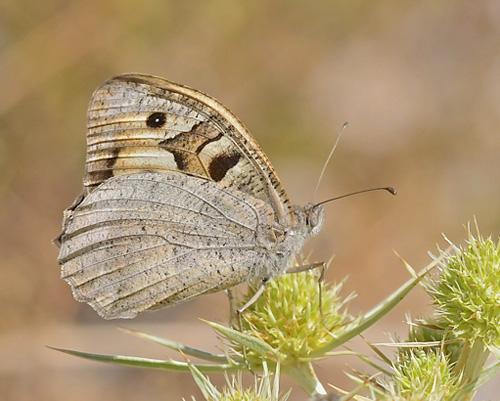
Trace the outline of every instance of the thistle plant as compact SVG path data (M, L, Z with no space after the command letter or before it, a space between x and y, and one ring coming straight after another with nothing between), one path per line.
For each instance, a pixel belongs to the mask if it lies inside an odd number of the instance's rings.
M269 370L264 362L262 374L254 376L254 381L253 386L246 388L243 383L241 372L230 378L225 372L226 386L220 391L210 382L209 378L204 375L194 365L189 364L190 370L206 401L286 401L290 394L290 390L282 396L279 391L279 381L280 377L279 366L277 364L274 376Z
M332 336L339 335L354 318L347 313L347 305L353 294L342 300L340 293L343 283L334 284L325 290L325 282L319 282L314 272L306 272L302 274L293 274L285 275L269 283L260 297L242 313L241 318L233 328L241 323L241 331L260 339L281 353L283 357L281 361L283 363L289 359L293 361L311 361L313 351L320 348L331 341ZM250 350L246 356L249 363L261 364L260 355ZM255 294L255 288L251 287L245 297L241 300L240 305L245 303ZM235 349L240 348L235 344Z
M299 274L287 274L269 283L260 297L245 310L233 324L233 328L248 336L257 339L273 351L265 354L260 348L248 347L236 340L231 342L232 351L245 361L251 370L260 370L263 360L273 365L280 364L284 372L291 376L305 388L321 391L311 364L315 360L322 359L324 355L313 355L315 351L331 342L332 337L340 336L355 319L347 313L347 304L353 294L342 300L340 293L343 283L335 284L326 289L323 282L319 282L315 272L306 272ZM243 305L255 295L256 287L250 287L248 293L239 301L239 306Z
M403 353L400 353L393 366L394 370L393 384L391 389L385 397L389 399L414 400L423 400L434 401L450 399L450 397L456 393L459 387L459 378L453 375L449 360L445 354L436 349L427 350L420 348L412 348Z
M342 400L404 400L453 401L470 400L479 386L488 380L500 370L500 363L485 367L486 360L491 354L500 359L500 244L495 244L490 238L484 239L478 233L475 237L470 234L466 246L462 248L452 244L449 250L443 251L425 268L418 274L405 262L406 267L413 277L371 310L363 315L352 316L348 311L348 304L353 295L342 297L341 292L343 282L328 284L318 280L318 275L314 271L284 275L268 283L260 297L227 325L207 322L224 340L226 347L224 354L214 354L176 342L143 333L128 331L133 334L180 352L183 357L178 360L156 360L135 357L92 354L78 351L60 350L77 356L117 364L191 372L206 400L250 400L283 401L288 395L279 396L278 383L280 372L290 377L311 397L328 400L327 391L314 372L317 361L346 352L342 346L382 318L416 286L420 283L430 296L435 307L434 315L411 323L407 341L391 344L398 349L393 361L382 353L376 344L371 346L389 366L387 368L354 351L346 351L377 368L381 374L369 377L361 374L349 374L358 385L349 392L337 389L337 394L343 394ZM222 390L216 389L204 374L222 372L226 375L227 387ZM242 371L249 371L256 375L254 386L247 389L241 382ZM256 289L250 285L247 294L237 299L237 308L244 304L255 295ZM206 363L192 363L190 357L201 359ZM427 274L436 267L437 273L432 275ZM236 377L230 376L231 372L237 372Z
M387 379L371 385L372 399L449 401L470 400L479 386L491 378L500 368L499 362L485 368L486 359L493 353L498 357L498 349L500 336L500 241L497 245L489 238L483 239L478 231L476 236L471 235L470 230L466 247L458 247L450 242L450 250L440 251L440 255L435 258L438 268L438 274L430 276L422 283L423 287L432 298L435 308L434 315L426 319L421 319L411 326L407 343L394 344L399 347L396 360L392 364L393 373Z
M182 356L181 360L160 360L138 357L98 354L62 349L57 350L76 356L97 361L130 366L190 372L195 376L199 374L221 372L225 373L247 371L254 373L276 370L278 366L312 397L323 397L327 395L326 389L318 379L314 370L314 362L335 355L337 349L378 321L403 299L422 279L423 275L415 276L365 315L354 317L347 312L347 303L353 295L342 300L340 294L342 283L329 286L322 282L318 282L318 277L312 271L280 276L273 280L254 304L250 305L241 316L241 328L234 324L227 326L212 322L206 322L225 338L228 348L224 354L214 354L173 341L137 331L124 330L131 334L180 352ZM242 304L253 295L255 290L250 287L248 294L238 302ZM193 363L185 358L194 357L206 361L206 363Z
M500 347L500 240L496 245L490 237L483 239L478 230L475 238L470 232L466 247L461 248L451 244L453 253L444 253L444 257L440 258L439 268L440 272L439 280L428 285L428 292L433 298L436 308L436 318L440 323L442 329L461 341L463 349L454 367L456 373L460 373L463 384L473 383L479 379L483 367L491 351L495 352Z
M467 338L470 343L482 342L485 346L499 348L500 342L500 243L494 244L491 238L484 239L478 234L477 238L470 234L467 246L463 248L452 245L455 254L445 253L439 264L440 278L436 283L431 283L428 288L430 294L433 298L436 306L436 315L446 329L450 330L457 337Z

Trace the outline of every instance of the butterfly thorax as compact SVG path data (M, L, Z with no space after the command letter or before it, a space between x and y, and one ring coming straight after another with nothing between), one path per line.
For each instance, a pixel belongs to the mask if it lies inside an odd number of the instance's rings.
M298 206L293 206L294 220L294 225L284 232L282 241L277 244L272 251L272 258L274 263L273 268L266 279L281 275L289 268L290 268L294 258L300 251L307 240L318 233L321 229L323 225L325 217L324 209L322 205L318 205L309 204L304 207Z

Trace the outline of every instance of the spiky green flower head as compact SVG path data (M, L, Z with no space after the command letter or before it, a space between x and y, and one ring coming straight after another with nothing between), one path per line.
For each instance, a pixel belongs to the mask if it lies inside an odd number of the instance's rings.
M424 347L423 351L429 351L436 352L441 351L446 357L447 355L450 364L456 363L461 354L463 347L463 341L452 336L454 335L442 327L447 326L434 319L420 319L414 324L410 325L408 340L409 343L414 343L429 344L433 343L437 345ZM408 348L401 348L400 353L408 352Z
M290 391L282 395L279 394L279 388L280 374L278 365L274 374L269 371L264 362L262 375L254 375L254 384L250 387L245 387L243 383L241 372L236 376L230 377L225 373L226 384L221 392L211 383L209 379L200 372L194 365L190 364L190 370L197 384L207 401L286 401L290 395Z
M476 238L470 234L465 248L453 246L455 254L445 253L439 265L441 275L439 281L429 286L429 292L434 299L438 319L443 322L456 338L467 338L472 344L477 340L482 341L486 346L500 347L500 242L495 244L490 237L484 239L478 234Z
M292 274L285 274L267 283L263 293L258 299L243 312L241 322L242 332L262 340L279 353L279 362L285 367L288 363L307 362L311 360L309 356L313 351L332 340L332 336L344 329L347 320L351 320L344 306L348 299L342 301L339 294L342 287L342 283L327 288L323 282L318 282L318 275L311 271ZM263 357L250 350L246 349L246 358L249 362L259 364ZM242 304L248 301L255 292L255 288L250 288L248 294L243 298ZM322 305L320 307L320 291Z
M246 389L242 383L241 376L235 379L234 376L232 381L227 380L227 384L224 388L222 393L216 401L286 401L290 393L290 392L280 396L273 390L272 383L268 374L255 378L254 386Z
M459 389L459 379L453 374L452 369L447 357L438 350L426 350L422 348L410 348L400 353L397 360L393 367L394 370L393 381L390 385L385 385L387 391L386 395L382 398L386 400L411 401L441 401L452 400Z

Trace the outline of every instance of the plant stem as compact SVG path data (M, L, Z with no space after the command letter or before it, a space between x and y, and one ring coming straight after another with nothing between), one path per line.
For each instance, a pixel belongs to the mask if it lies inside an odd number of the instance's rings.
M485 363L490 353L488 349L485 347L484 342L480 339L476 339L473 344L467 342L463 349L462 354L457 364L457 373L462 371L462 385L466 385L478 379ZM465 399L468 400L472 399L473 393L469 393Z
M295 364L287 367L283 366L283 370L294 382L300 386L306 391L308 395L312 396L317 395L326 395L327 393L323 386L317 377L311 363L306 363Z

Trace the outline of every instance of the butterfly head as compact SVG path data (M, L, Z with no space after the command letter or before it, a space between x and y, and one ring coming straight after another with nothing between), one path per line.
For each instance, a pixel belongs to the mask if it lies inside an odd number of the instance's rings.
M306 231L306 237L314 236L319 233L323 226L325 218L325 214L323 205L308 204L304 208L300 208L300 213L296 209L296 214L299 220L304 227Z

